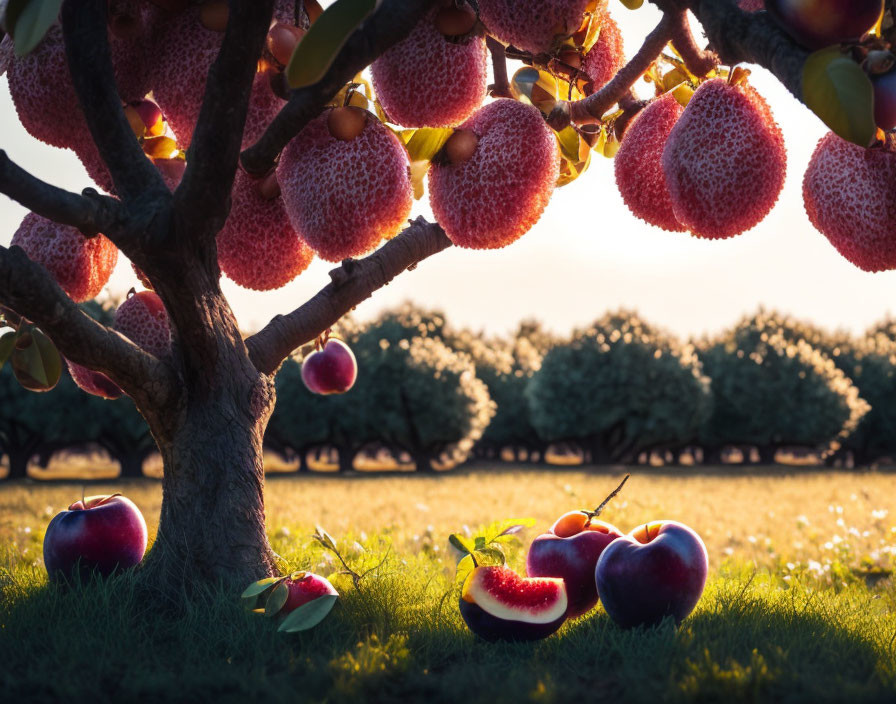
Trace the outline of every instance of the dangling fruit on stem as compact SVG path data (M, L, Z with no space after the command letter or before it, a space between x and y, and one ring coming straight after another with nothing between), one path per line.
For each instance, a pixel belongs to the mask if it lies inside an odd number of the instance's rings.
M607 11L600 16L601 27L598 40L587 53L584 58L582 69L590 79L591 83L589 92L596 92L612 79L625 64L625 58L622 34L617 24Z
M171 331L167 312L161 298L153 291L142 291L129 296L117 309L113 325L114 329L129 338L138 346L157 357L163 357L169 353L171 346Z
M535 54L550 52L559 42L575 33L581 27L586 12L593 9L601 11L608 5L605 0L479 0L480 18L492 35L502 42Z

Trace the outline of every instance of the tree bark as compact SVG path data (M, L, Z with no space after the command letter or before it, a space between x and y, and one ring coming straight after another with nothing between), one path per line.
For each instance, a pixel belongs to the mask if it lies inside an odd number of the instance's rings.
M32 454L31 450L23 451L8 451L9 465L9 472L6 479L22 479L27 478L27 466Z

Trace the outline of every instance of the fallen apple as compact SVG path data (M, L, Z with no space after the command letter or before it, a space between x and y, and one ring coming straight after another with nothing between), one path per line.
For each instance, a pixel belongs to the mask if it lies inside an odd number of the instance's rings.
M596 586L605 610L616 623L624 628L655 625L671 615L678 624L691 613L703 592L708 570L708 557L704 543L694 530L678 522L665 520L650 522L615 540L603 551L595 570Z
M83 579L94 572L106 576L117 570L127 569L136 565L142 560L147 544L147 530L145 521L136 504L119 494L86 497L70 505L69 509L56 515L49 524L44 538L43 549L45 566L52 581L68 580L77 572Z

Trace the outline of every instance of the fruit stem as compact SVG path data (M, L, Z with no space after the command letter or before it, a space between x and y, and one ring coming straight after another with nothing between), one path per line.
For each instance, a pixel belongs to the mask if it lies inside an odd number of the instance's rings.
M590 522L591 520L599 515L605 507L615 496L619 494L625 484L631 475L627 473L619 485L603 500L597 508L590 512L586 512L588 516L588 520L586 523L586 527Z

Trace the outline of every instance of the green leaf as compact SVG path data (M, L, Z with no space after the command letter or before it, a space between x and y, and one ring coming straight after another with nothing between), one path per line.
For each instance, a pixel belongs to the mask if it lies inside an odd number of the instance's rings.
M278 628L278 632L300 632L314 627L326 617L332 609L338 596L334 594L325 594L305 604L288 614Z
M841 53L838 48L829 48L810 54L803 69L803 101L831 130L844 139L863 147L869 146L877 131L874 118L873 87L870 80L860 66L848 56Z
M337 552L337 548L334 540L321 526L316 526L316 532L312 537L320 543L324 547L332 551Z
M545 115L549 115L554 108L559 94L559 86L556 78L546 71L541 71L532 67L524 67L515 72L510 82L510 90L515 99L532 104Z
M514 518L500 521L490 526L489 533L494 536L487 543L500 542L505 542L506 540L515 539L516 534L526 528L530 528L536 524L535 518L524 518L520 519Z
M9 0L3 20L7 32L13 37L16 55L20 57L29 53L39 44L59 15L62 0Z
M454 132L453 128L418 128L399 131L398 136L405 145L411 161L430 161L441 149Z
M380 0L337 0L327 8L297 45L286 69L286 75L289 86L295 89L315 84L323 77L350 36L365 19L378 7Z
M13 331L9 331L0 337L0 369L1 369L12 353L15 346L16 333Z
M476 566L473 556L470 554L466 554L457 564L455 578L455 583L463 584L466 580L466 579Z
M272 588L277 583L284 580L282 578L270 577L254 582L248 586L241 595L241 598L245 599L257 596Z
M476 558L478 563L488 565L502 565L506 564L506 555L500 547L495 546L493 547L484 547L476 550L474 555Z
M13 371L16 378L23 387L30 390L41 392L48 391L55 387L61 375L62 361L60 354L52 342L46 335L36 328L21 330L15 347L11 356ZM30 340L25 336L30 334Z
M289 597L289 588L285 582L280 582L271 593L265 604L265 617L273 617L282 609Z
M476 550L475 542L458 534L451 534L449 537L449 543L464 555L468 555Z

